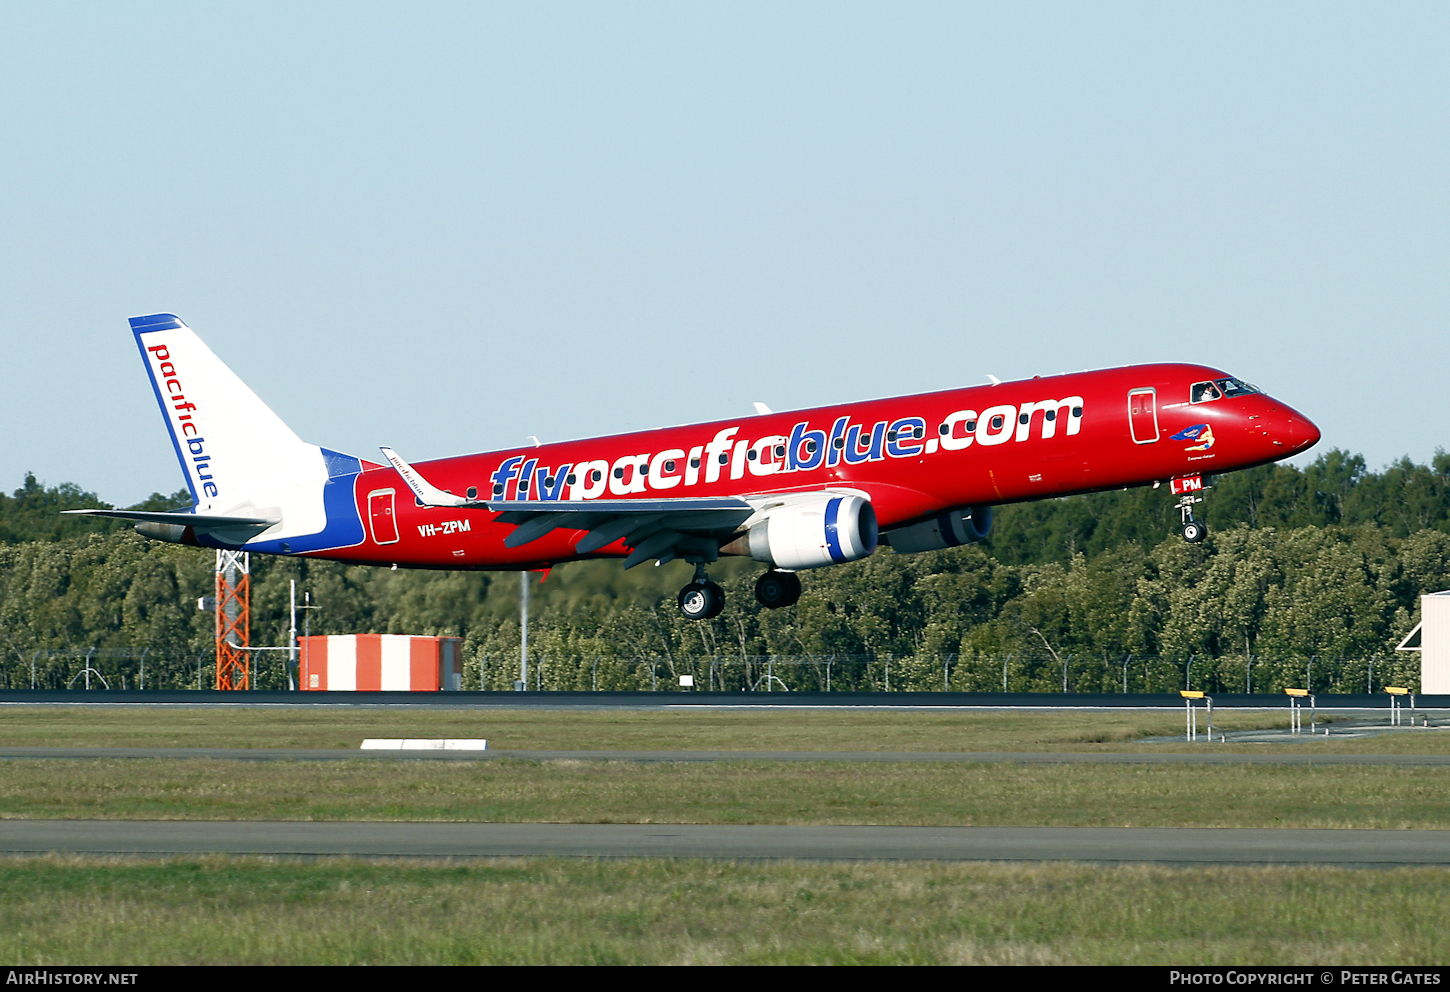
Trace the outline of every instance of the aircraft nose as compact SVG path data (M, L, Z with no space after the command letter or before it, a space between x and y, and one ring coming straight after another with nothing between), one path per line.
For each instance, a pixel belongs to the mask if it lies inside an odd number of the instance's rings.
M1286 407L1283 422L1283 428L1288 446L1293 453L1306 450L1320 441L1321 433L1315 424L1298 411Z

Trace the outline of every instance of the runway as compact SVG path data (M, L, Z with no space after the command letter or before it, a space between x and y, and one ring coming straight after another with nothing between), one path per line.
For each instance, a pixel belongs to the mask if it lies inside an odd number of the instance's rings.
M439 823L361 822L283 822L0 820L0 854L70 853L146 856L193 855L208 853L296 856L508 857L523 856L850 860L1054 861L1191 865L1332 865L1362 867L1450 864L1450 830L946 827Z
M1061 710L1183 710L1184 702L1178 694L883 692L714 692L696 691L622 692L528 691L407 692L154 690L0 689L0 705L323 707L364 707L486 710L548 710L567 709L644 710L680 708L731 709L770 708L928 710L1056 709ZM1364 694L1317 695L1317 709L1326 711L1357 710L1387 715L1389 696ZM1285 695L1221 693L1213 695L1214 708L1288 710ZM1450 695L1418 695L1411 701L1411 710L1450 710Z
M602 750L372 751L340 749L184 748L152 747L0 747L0 760L201 759L240 761L489 761L502 760L551 761L622 761L648 763L691 762L799 762L1192 765L1200 764L1303 765L1327 766L1344 765L1450 767L1450 754L1369 754L1295 753L1292 743L1276 753L1242 753L1218 750L1222 745L1204 744L1202 751L1165 753L1145 752L908 752L886 751L670 751Z

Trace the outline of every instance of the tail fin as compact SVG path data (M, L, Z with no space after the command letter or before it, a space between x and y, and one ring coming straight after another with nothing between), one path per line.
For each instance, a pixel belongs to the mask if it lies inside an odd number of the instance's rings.
M324 539L279 547L282 552L356 543L362 530L350 486L329 485L361 471L359 460L304 442L174 314L158 314L130 318L130 324L198 513L277 518L281 521L248 546L266 551L281 538L306 535ZM333 519L345 506L346 516L356 523L357 537L349 540L353 528Z
M177 317L166 313L129 319L191 493L199 508L217 508L245 494L327 475L316 446L306 444L264 403Z

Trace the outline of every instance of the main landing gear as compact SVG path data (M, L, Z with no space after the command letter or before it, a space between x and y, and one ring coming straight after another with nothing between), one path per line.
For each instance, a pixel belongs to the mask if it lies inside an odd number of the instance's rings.
M725 602L724 591L719 585L709 580L703 562L697 562L694 579L681 590L678 596L678 607L682 615L691 620L711 619L719 615L723 609Z
M1180 496L1176 508L1180 510L1182 524L1181 531L1183 538L1187 543L1194 544L1201 542L1207 535L1207 528L1204 523L1195 519L1193 515L1193 505L1202 502L1202 497L1197 497L1188 492Z
M704 563L697 563L694 579L680 591L677 602L681 614L691 620L713 619L722 612L725 601L723 588L708 579ZM756 584L755 595L761 605L771 610L795 605L801 595L801 583L799 577L793 572L772 570L761 575Z
M795 573L773 570L760 575L755 587L755 595L761 605L770 609L777 609L794 605L799 599L801 592L801 581Z

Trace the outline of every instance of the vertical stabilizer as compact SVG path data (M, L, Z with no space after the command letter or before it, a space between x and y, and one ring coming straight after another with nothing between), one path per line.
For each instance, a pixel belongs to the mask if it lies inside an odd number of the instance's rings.
M274 412L177 317L168 313L130 318L130 323L192 495L199 510L216 509L243 501L253 494L306 481L328 478L327 468L319 448L302 441Z
M364 538L352 484L361 470L360 460L303 441L174 314L156 314L130 318L130 324L195 505L196 515L227 515L277 521L263 532L212 530L200 542L274 553L297 553L354 545Z

